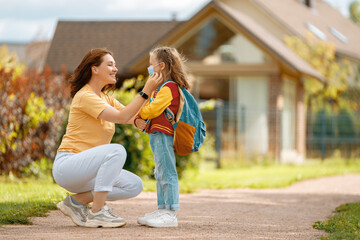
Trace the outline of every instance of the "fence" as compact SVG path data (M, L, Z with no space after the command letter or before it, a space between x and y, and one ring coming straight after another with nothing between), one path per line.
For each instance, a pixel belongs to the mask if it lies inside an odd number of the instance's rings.
M229 102L218 100L214 110L202 113L207 126L208 132L215 136L216 142L216 149L218 154L217 163L220 167L220 157L251 158L254 156L267 156L269 149L269 145L273 143L278 143L281 150L288 150L295 149L296 143L296 120L295 111L292 110L279 112L280 118L280 126L278 126L280 133L277 137L269 133L270 129L277 126L270 126L269 119L276 112L270 112L266 109L259 109L242 106L233 107ZM306 131L306 158L321 158L323 159L331 157L352 158L360 157L360 118L359 113L341 110L336 113L328 111L322 110L312 114L307 114Z
M306 145L307 147L307 157L312 158L320 158L324 159L329 157L354 158L360 157L360 122L359 113L341 110L337 113L328 112L321 110L314 114L308 114L308 122L307 133Z

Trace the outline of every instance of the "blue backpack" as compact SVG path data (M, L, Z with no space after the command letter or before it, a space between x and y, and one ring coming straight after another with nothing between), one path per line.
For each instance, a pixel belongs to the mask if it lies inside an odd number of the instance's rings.
M184 88L177 87L179 88L180 100L179 108L176 117L168 107L164 112L166 119L171 122L174 129L174 149L176 154L183 156L198 151L203 144L205 140L206 136L206 127L204 122L197 102L190 92ZM159 89L165 84L174 81L168 80L161 85Z

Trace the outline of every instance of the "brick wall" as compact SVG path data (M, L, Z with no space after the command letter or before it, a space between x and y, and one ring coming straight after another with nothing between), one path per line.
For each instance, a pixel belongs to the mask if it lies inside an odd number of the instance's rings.
M281 94L282 88L282 82L280 74L269 75L269 104L268 108L269 114L268 122L269 130L269 155L279 160L280 156L280 145L281 147L280 140L281 142L280 133L280 126L281 116L279 108L282 103L282 98Z
M300 155L305 156L306 150L306 115L304 93L304 89L303 84L299 83L297 86L297 95L296 100L297 104L296 115L296 149Z

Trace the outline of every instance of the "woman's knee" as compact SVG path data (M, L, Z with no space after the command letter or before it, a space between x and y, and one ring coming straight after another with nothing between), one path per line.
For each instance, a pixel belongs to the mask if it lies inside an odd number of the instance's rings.
M126 149L120 144L111 144L113 147L113 152L118 156L124 159L126 159L127 155Z
M143 183L140 177L137 176L133 178L133 181L131 185L132 185L129 189L129 194L132 196L130 197L134 197L138 195L142 192L143 188Z
M136 175L130 180L132 180L131 185L130 183L127 189L127 193L129 197L130 198L135 197L141 193L143 189L143 183L141 179L141 178Z
M122 199L126 199L135 197L141 193L143 189L143 184L141 178L135 175L130 178L129 177L130 182L127 182L125 186L122 187L118 186L114 186L113 191L109 193L108 197L107 198L108 201L114 201Z
M108 154L109 160L109 161L113 161L120 164L122 169L122 167L125 163L127 155L126 149L121 145L119 144L111 144L111 149Z

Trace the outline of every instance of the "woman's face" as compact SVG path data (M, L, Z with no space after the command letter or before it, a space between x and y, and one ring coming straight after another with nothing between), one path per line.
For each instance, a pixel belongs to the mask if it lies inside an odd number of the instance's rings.
M104 55L102 59L103 59L102 63L99 66L95 67L96 71L93 71L93 74L97 76L100 80L104 82L104 85L111 84L115 84L116 82L116 74L118 70L115 65L115 61L111 55L109 54L105 54L107 55Z

